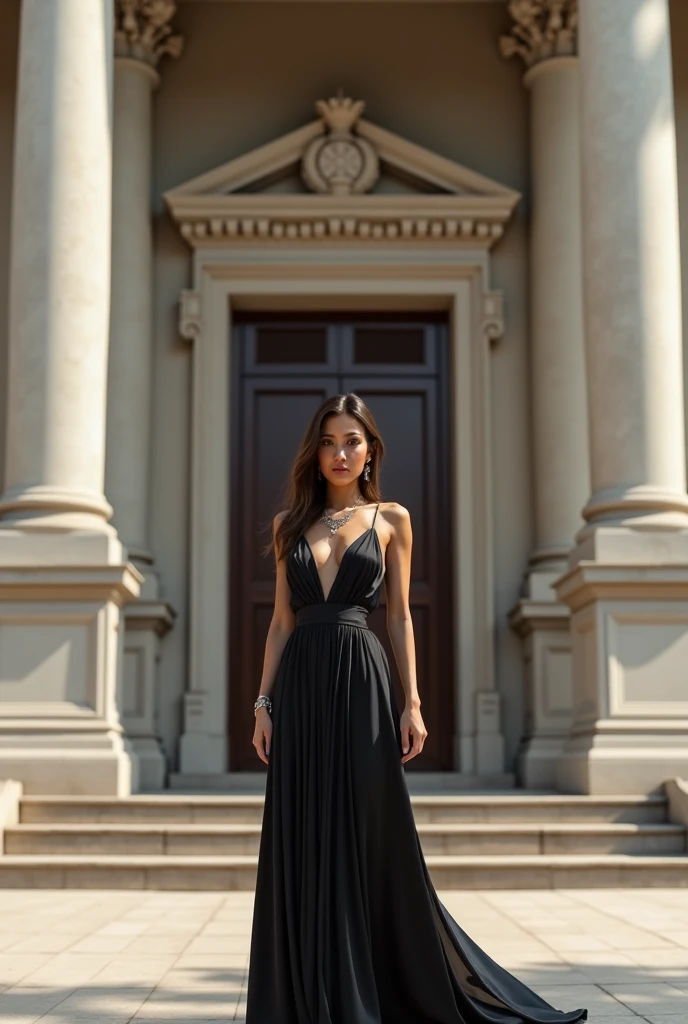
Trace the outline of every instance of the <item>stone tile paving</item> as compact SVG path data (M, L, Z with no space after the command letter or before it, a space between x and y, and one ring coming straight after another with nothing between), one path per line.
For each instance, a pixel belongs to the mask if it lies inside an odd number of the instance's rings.
M247 892L199 892L7 890L0 893L0 1021L4 1024L144 1024L196 1024L244 1021L253 893ZM439 892L442 900L461 925L497 960L559 1008L589 1007L591 1024L688 1024L688 890L645 889L641 890L599 890Z

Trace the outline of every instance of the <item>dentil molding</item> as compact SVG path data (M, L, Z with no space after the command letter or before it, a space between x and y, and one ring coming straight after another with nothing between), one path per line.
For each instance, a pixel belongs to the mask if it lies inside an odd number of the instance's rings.
M500 238L521 194L361 118L363 103L341 96L316 103L321 118L167 192L163 198L184 239L194 248L270 242L276 244L417 243L420 239L429 244L449 243L473 249L489 249ZM384 171L388 179L402 178L406 187L398 191L373 191ZM274 190L282 179L291 190ZM301 180L301 188L293 188L294 180Z
M506 58L516 55L521 57L527 67L556 56L574 56L577 52L578 0L509 0L508 11L514 21L510 34L501 36L499 41L501 54Z
M184 48L182 35L174 34L170 23L176 11L176 0L115 0L115 56L136 59L155 67L164 55L178 57Z

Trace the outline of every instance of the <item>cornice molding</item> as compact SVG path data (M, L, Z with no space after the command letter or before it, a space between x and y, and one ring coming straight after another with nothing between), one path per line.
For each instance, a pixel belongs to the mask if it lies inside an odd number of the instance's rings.
M306 241L314 243L333 240L398 241L417 240L462 242L488 250L503 233L504 224L511 214L511 204L503 200L490 203L480 197L468 196L446 197L427 197L353 196L349 201L321 196L226 196L189 198L172 210L181 234L192 247L206 247L215 243L226 244L227 240L238 241Z
M499 41L500 51L504 57L519 56L527 68L554 57L577 55L578 0L509 0L508 11L514 22L510 34L501 36Z
M183 48L183 37L174 33L170 23L176 12L176 0L115 0L115 55L140 61L155 68L163 56L179 57Z

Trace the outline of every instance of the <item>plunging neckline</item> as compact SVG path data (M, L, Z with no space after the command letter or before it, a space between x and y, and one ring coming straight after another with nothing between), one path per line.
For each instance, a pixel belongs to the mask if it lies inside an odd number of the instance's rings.
M317 563L309 541L303 532L301 536L307 546L314 572L317 579L324 604L328 602L338 580L346 556L353 546L372 531L374 532L379 545L379 538L373 522L373 524L365 530L346 547L343 554L333 581L326 596L325 595L321 577L317 567Z

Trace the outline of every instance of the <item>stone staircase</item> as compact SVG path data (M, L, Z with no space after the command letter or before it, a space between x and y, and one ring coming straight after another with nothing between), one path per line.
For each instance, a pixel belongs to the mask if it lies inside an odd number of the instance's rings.
M430 874L437 889L688 886L688 844L685 826L669 823L665 797L597 797L508 793L415 793L410 797ZM225 795L137 795L126 798L27 796L20 799L17 823L5 827L0 862L0 888L21 887L231 890L254 887L263 805L261 793Z

